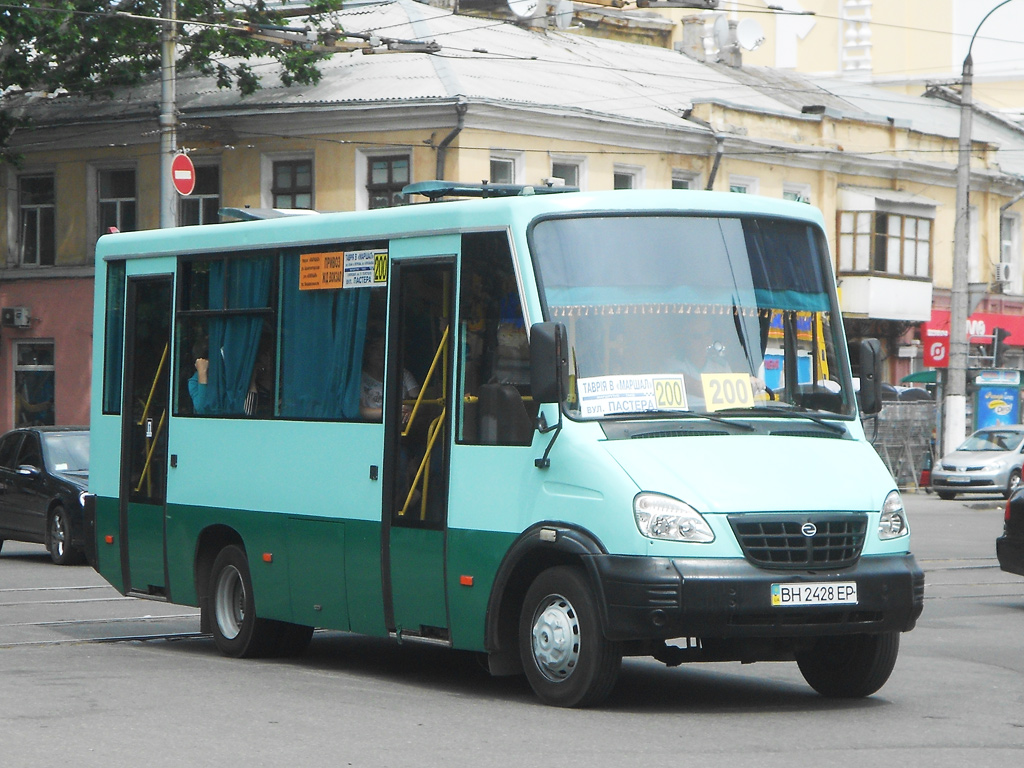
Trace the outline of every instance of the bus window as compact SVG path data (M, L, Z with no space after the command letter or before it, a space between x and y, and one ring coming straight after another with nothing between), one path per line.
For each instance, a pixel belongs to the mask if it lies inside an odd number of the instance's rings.
M284 255L282 271L281 348L281 416L288 418L325 420L359 420L360 384L370 307L380 305L386 288L343 288L339 286L303 287L300 281L302 253L295 252ZM365 246L359 246L359 250L370 250Z
M179 320L179 357L183 366L183 392L179 391L178 412L204 416L272 415L274 411L274 375L275 360L274 321L275 258L268 253L251 256L187 262L183 265Z
M529 396L529 347L507 235L503 232L467 234L463 236L462 254L459 346L462 371L458 436L459 443L499 445L531 445L537 406L524 398Z

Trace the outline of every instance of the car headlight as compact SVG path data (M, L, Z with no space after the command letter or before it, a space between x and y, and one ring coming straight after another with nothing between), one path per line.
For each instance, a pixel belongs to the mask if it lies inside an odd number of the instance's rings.
M634 500L634 514L637 527L644 536L654 539L680 541L695 543L708 543L715 539L714 533L702 515L688 505L676 499L659 494L649 493L639 493Z
M900 493L895 490L889 493L882 506L878 531L879 539L886 540L901 537L909 534L909 529L906 520L906 514Z

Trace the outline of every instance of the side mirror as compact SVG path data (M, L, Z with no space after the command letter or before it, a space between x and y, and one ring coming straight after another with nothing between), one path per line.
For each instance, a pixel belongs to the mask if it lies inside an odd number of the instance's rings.
M564 398L568 390L567 336L565 326L559 323L545 322L532 325L530 339L531 394L537 403L560 403Z
M32 465L19 465L16 470L17 474L28 477L36 477L42 473L39 468Z
M881 348L879 339L862 339L859 344L860 362L860 388L857 396L860 409L863 415L877 414L882 408L881 385L881 369L882 365Z

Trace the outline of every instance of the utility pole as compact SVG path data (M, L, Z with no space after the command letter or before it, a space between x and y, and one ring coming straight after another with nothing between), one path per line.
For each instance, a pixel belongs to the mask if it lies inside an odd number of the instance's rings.
M956 204L949 340L950 353L945 395L943 402L943 431L942 454L951 452L962 442L966 432L966 384L968 364L968 341L967 334L969 254L970 246L970 203L969 199L971 139L973 110L972 90L973 84L973 63L971 51L980 28L993 12L1013 0L1003 0L982 18L971 37L962 70L962 78L957 173Z
M173 183L171 165L177 149L176 74L176 53L175 49L177 38L176 0L163 0L162 15L163 21L161 60L161 109L159 117L160 139L160 228L172 228L177 226L177 197Z

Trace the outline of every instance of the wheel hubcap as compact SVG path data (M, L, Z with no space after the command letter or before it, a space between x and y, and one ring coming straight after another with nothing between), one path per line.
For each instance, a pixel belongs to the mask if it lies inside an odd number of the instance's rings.
M580 630L578 617L571 603L560 595L552 595L546 599L536 613L532 630L532 642L533 656L540 671L548 679L555 682L563 681L570 676L578 664L580 652Z
M229 565L220 572L215 592L215 615L218 627L221 633L226 639L231 640L237 637L245 617L245 590L241 575L236 567Z
M63 556L65 543L65 535L63 521L59 514L54 516L51 527L51 538L53 551L59 556Z

